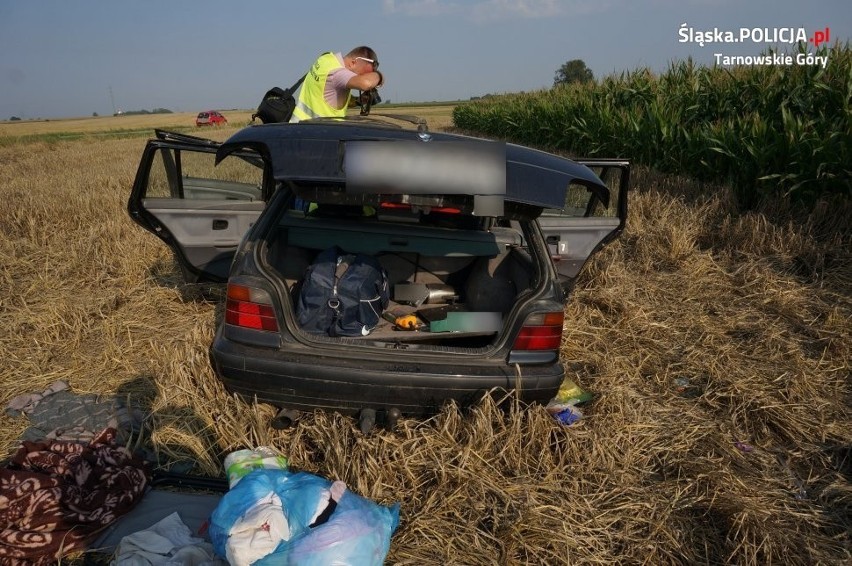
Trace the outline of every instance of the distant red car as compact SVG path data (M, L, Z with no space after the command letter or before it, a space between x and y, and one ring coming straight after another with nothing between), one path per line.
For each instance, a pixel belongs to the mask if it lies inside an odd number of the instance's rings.
M224 115L216 111L204 111L199 113L196 119L196 127L207 126L218 126L227 124L227 120Z

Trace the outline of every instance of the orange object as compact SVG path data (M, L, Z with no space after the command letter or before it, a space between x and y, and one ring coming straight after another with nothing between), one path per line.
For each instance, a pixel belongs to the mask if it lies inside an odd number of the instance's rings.
M400 329L405 330L416 330L419 326L418 318L414 315L406 315L396 318L395 322L395 326Z

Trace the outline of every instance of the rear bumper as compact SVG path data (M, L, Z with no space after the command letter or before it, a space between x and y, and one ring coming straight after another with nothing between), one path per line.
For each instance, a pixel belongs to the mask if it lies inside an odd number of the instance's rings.
M229 390L242 396L284 408L303 410L324 409L353 414L365 408L381 411L395 408L407 415L426 415L436 413L445 402L452 400L463 406L474 402L493 389L514 390L518 380L514 366L496 363L457 363L454 358L441 364L404 361L400 355L389 361L318 355L315 350L297 348L280 350L249 347L224 338L219 330L210 351L216 374ZM546 403L555 395L564 378L564 369L558 360L553 364L520 366L521 401Z

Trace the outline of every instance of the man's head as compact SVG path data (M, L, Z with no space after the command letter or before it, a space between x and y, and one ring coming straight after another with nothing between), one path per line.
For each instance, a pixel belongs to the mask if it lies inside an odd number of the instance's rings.
M378 70L379 62L375 51L369 47L365 46L360 46L353 49L348 53L344 57L346 67L357 74L363 74Z

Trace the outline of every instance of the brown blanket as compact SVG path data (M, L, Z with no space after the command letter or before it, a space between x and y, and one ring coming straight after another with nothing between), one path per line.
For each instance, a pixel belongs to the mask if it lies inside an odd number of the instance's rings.
M115 429L105 429L87 445L62 441L24 441L6 468L0 470L0 564L12 566L44 566L52 564L69 553L85 549L87 542L103 528L131 509L141 498L148 482L148 474L141 460L132 456L127 450L114 444Z

